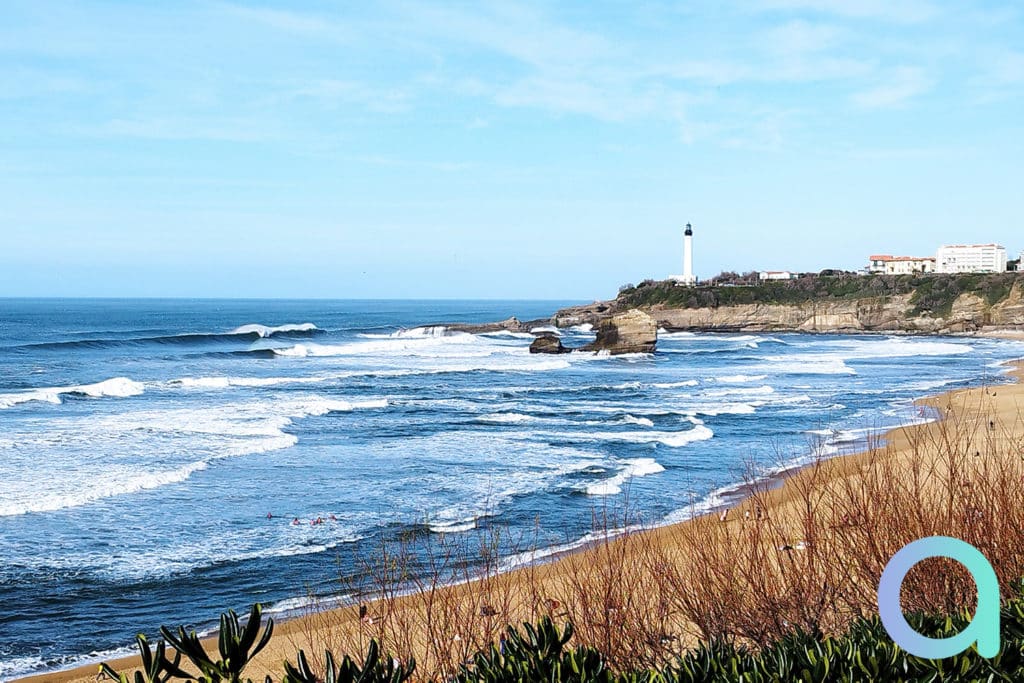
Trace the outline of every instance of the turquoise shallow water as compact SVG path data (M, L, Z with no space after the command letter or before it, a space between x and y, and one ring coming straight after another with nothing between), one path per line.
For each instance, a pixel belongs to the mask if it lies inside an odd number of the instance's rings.
M969 384L1003 381L1000 362L1024 355L1019 342L962 338L862 336L663 334L656 354L620 357L528 355L529 334L465 335L418 327L426 323L548 317L560 302L108 301L0 300L0 679L110 655L140 631L154 632L161 623L206 625L219 611L261 601L281 611L309 592L337 592L338 576L356 574L355 558L390 538L428 539L496 525L553 547L571 546L587 536L594 509L626 500L650 524L680 519L721 499L750 459L765 469L858 449L870 433L932 418L910 405L914 398ZM585 328L561 330L567 344L580 345L593 337Z

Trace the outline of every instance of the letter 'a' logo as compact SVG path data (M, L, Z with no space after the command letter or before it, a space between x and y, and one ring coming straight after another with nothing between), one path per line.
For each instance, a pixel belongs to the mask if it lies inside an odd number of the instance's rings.
M935 536L912 542L898 552L883 571L878 591L878 605L882 623L895 643L912 655L930 659L940 659L955 656L977 643L977 653L986 658L994 658L1000 651L1000 604L998 580L991 565L982 553L973 546L961 540L949 537ZM907 573L920 561L933 557L945 557L959 562L971 573L977 588L977 608L970 624L956 636L943 639L928 638L913 630L903 615L900 604L901 587Z

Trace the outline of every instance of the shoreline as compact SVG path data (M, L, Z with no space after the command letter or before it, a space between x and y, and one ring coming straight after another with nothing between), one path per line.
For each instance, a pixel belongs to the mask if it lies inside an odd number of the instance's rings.
M820 462L832 462L840 472L877 444L906 444L908 431L918 432L943 421L949 413L940 410L942 404L951 405L957 396L987 389L992 383L982 376L977 384L915 399L914 404L929 405L939 413L936 419L872 432L858 442L864 448L817 457L812 454L791 466L781 465L779 469L748 481L743 481L718 488L690 507L694 512L685 518L651 525L641 525L584 534L579 540L565 544L570 547L548 546L500 559L500 574L506 581L515 582L522 573L540 573L548 577L564 572L563 564L597 552L604 546L614 545L619 538L638 533L659 544L682 527L719 513L750 506L754 494L765 493L773 499L773 507L781 504L778 499L785 499L785 488L803 471ZM300 646L294 646L295 636L313 629L329 615L337 623L353 621L351 614L360 602L350 596L330 600L336 606L303 614L303 608L287 610L288 616L276 624L275 637L270 646L255 662L253 670L262 678L264 671L277 671L283 658L293 659ZM91 663L81 664L68 669L24 676L8 680L22 682L83 683L94 680L98 662L105 660L97 659ZM1024 358L1003 362L1007 369L998 372L1000 377L1007 376L1012 379L997 385L1024 387ZM138 664L137 654L106 661L119 671L127 671ZM440 591L459 592L476 579L438 587ZM414 602L418 594L413 587L396 598L401 603ZM524 555L541 556L504 566L509 560ZM203 643L216 649L215 637L205 637Z

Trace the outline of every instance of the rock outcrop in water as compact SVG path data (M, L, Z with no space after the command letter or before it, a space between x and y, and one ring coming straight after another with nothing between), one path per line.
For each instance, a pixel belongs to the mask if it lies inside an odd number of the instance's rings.
M536 338L530 346L529 351L532 354L559 354L568 353L572 350L567 348L562 344L561 339L556 335L548 333L542 334Z
M614 355L633 353L653 353L656 349L658 325L655 319L641 310L634 309L599 321L595 324L596 340L581 349L588 351L606 351Z
M433 329L443 329L445 334L458 333L484 334L504 331L520 333L530 332L536 336L529 349L531 354L559 354L581 351L607 352L613 355L632 353L653 353L657 342L657 320L640 310L634 309L618 314L601 316L600 320L595 321L596 340L581 348L571 348L564 346L560 337L549 328L554 319L523 322L514 317L495 323L438 325Z
M536 328L549 327L552 323L551 318L522 321L513 316L502 321L490 323L443 323L436 326L444 328L446 333L458 333L481 334L502 332L527 333L539 334L540 332L533 332Z

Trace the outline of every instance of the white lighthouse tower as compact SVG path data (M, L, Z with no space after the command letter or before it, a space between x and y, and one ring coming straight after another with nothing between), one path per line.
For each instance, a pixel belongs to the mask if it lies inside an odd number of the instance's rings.
M687 223L685 227L684 238L683 273L681 277L677 278L677 283L687 286L692 286L696 284L697 280L693 273L693 253L692 249L693 233L691 224Z

